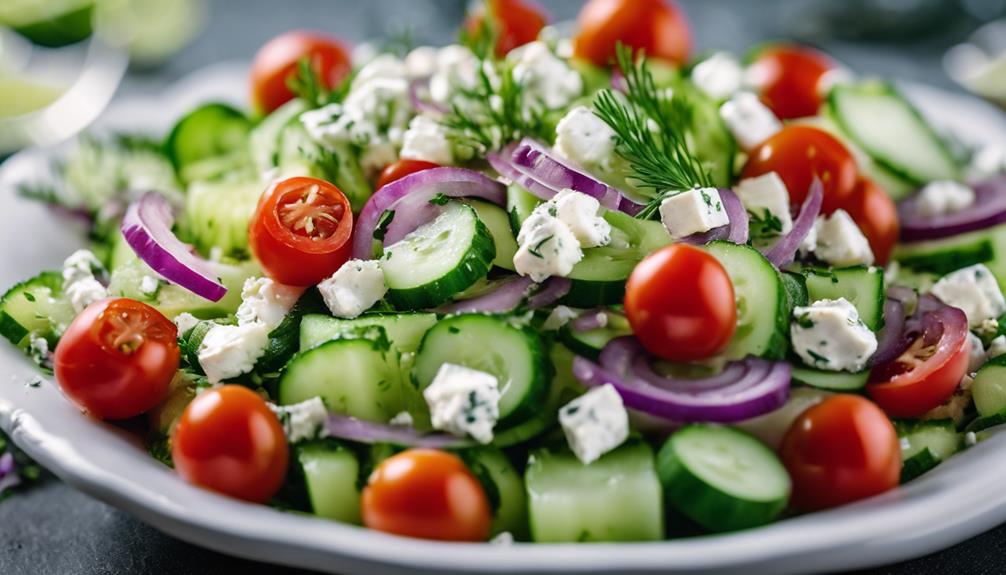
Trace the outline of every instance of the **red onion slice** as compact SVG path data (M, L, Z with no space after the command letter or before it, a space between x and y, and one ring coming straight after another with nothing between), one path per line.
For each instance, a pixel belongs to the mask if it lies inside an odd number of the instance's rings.
M815 177L798 215L794 221L793 226L789 233L783 236L773 245L762 251L766 258L778 268L785 266L793 261L800 245L813 228L816 219L820 212L823 199L823 186L820 180Z
M598 309L594 310L590 310L570 321L570 328L575 332L584 332L602 328L606 326L608 322L608 314L615 313L605 309Z
M444 314L480 313L506 313L515 310L527 296L534 284L530 278L518 276L512 276L490 293L474 298L456 302L439 307L434 311Z
M424 433L409 426L395 426L363 420L345 415L329 413L325 422L325 430L329 436L365 444L388 443L400 446L436 449L451 449L469 447L475 445L473 441L451 435L438 433Z
M652 359L635 337L627 336L614 339L608 343L602 351L599 359L602 366L614 373L631 373L652 385L664 389L689 394L716 389L739 382L750 373L763 377L768 371L769 362L758 360L731 362L715 375L704 378L678 378L661 375L654 371L651 364Z
M870 359L870 365L876 365L886 363L899 357L910 344L910 339L905 337L905 323L904 307L901 301L891 298L887 298L884 303L883 313L884 325L878 334L878 348Z
M935 216L922 216L918 212L919 193L912 196L898 203L898 210L902 240L908 242L943 238L967 232L983 229L1006 222L1006 174L1000 174L973 186L975 197L974 203L966 209L950 214Z
M210 301L219 301L228 291L219 281L210 263L193 254L188 247L179 240L171 230L174 220L171 208L163 196L155 192L148 192L128 207L122 221L120 228L125 240L139 257L156 272L168 280Z
M16 463L11 452L6 452L0 456L0 496L7 490L20 485L21 481L20 475L17 471Z
M736 244L746 244L749 237L749 216L741 201L731 189L719 189L720 197L729 219L729 224L715 228L707 232L693 234L678 241L694 245L702 245L715 240L726 240Z
M926 361L934 365L939 365L945 362L965 344L968 333L968 323L964 312L958 308L942 305L935 309L925 309L920 299L920 316L906 322L906 337L912 341L922 336L925 346L936 346L936 350ZM910 375L912 370L898 361L896 355L895 359L877 365L871 370L870 382L886 382L891 385L899 385L902 378Z
M531 309L539 309L554 304L567 294L571 290L572 283L570 279L559 277L549 277L542 285L541 289L529 297L527 306Z
M419 112L435 116L444 114L449 111L446 107L423 98L420 92L423 89L428 88L429 82L429 78L418 78L410 81L408 94L410 102L413 108Z
M440 194L453 198L468 197L484 199L502 207L506 206L506 190L503 185L478 172L464 168L442 167L414 173L381 188L371 196L357 218L353 241L353 258L368 259L373 257L374 233L382 215L388 209L395 213L385 237L402 237L437 215L429 200ZM409 196L409 209L397 210L397 203ZM420 210L415 206L430 206Z
M540 182L551 188L559 190L568 188L588 195L597 199L605 208L618 210L623 197L622 193L586 174L580 169L560 159L545 146L530 138L524 138L513 151L510 160L511 164Z

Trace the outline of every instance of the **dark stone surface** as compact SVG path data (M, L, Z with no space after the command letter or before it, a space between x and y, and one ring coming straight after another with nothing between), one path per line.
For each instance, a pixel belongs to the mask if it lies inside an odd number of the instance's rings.
M42 574L214 574L233 571L245 573L297 572L228 557L170 538L115 509L90 498L52 478L0 503L0 575ZM246 59L267 39L280 31L301 27L328 30L353 42L410 28L418 42L445 43L461 19L464 0L346 0L216 0L209 3L211 17L205 34L165 67L129 77L122 91L134 93L152 92L207 63L220 60ZM975 24L965 19L944 19L933 34L891 42L855 43L832 38L822 33L822 2L805 0L766 1L752 0L684 0L694 25L699 49L726 48L741 51L757 41L774 38L799 37L819 45L860 73L892 76L951 87L939 64L945 48L965 37ZM910 562L875 570L870 573L907 574L954 572L971 574L1002 573L1005 569L1002 558L1006 556L1006 527L1001 527L950 549ZM575 0L541 1L557 20L573 18L581 2Z

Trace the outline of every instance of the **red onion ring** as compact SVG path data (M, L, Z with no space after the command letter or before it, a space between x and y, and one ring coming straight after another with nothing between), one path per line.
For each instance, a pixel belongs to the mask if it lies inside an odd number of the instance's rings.
M878 334L878 348L870 359L870 365L877 365L886 363L895 359L901 355L910 344L911 340L905 337L905 330L906 320L904 312L904 307L901 301L891 298L887 298L884 303L883 313L884 325Z
M749 216L741 201L731 189L719 189L720 197L729 219L729 223L706 232L693 234L678 241L693 245L702 245L715 240L726 240L736 244L746 244L749 237Z
M505 313L515 310L526 297L534 285L530 278L518 276L513 276L508 278L498 287L490 293L477 297L452 303L436 308L436 313L447 314L478 313Z
M766 258L778 268L785 266L793 261L800 245L813 228L816 219L820 212L823 199L823 186L820 180L815 177L804 202L790 232L783 236L772 245L763 251Z
M386 443L408 447L417 447L435 449L450 449L468 447L475 445L473 441L451 435L438 433L424 433L411 427L403 426L395 426L368 421L345 415L329 413L323 426L329 436L365 444Z
M934 216L923 216L918 213L919 194L913 195L898 203L898 211L901 231L900 236L903 241L909 242L943 238L967 232L983 229L1006 222L1006 174L1000 174L973 186L975 197L974 203L963 210L950 214Z
M905 324L915 324L915 328L906 326L906 335L912 340L922 337L926 346L936 346L936 350L927 361L939 366L959 350L961 345L966 344L968 329L967 318L962 310L941 304L935 309L927 309L932 303L924 305L920 299L920 316ZM871 372L870 381L875 389L889 385L900 385L902 378L910 378L912 370L908 370L896 359L876 365ZM872 394L870 386L867 391ZM920 330L913 332L909 330Z
M570 321L570 328L575 332L584 332L602 328L606 326L608 322L608 314L614 312L604 309L597 309L588 311Z
M529 297L527 306L531 309L539 309L553 304L569 293L572 285L572 281L566 278L558 277L549 277L542 285L541 289Z
M174 220L171 208L163 196L155 192L148 192L127 208L120 227L123 236L138 257L164 278L210 301L219 301L228 291L218 280L211 264L195 255L171 231Z

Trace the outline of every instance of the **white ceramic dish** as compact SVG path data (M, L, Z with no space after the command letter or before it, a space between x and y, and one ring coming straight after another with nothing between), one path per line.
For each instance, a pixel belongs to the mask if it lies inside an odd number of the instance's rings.
M33 388L26 383L38 377L31 365L12 348L0 344L0 425L20 446L66 482L178 538L223 552L252 559L345 574L436 573L723 573L741 569L778 574L813 571L835 571L892 562L937 551L1006 521L1006 490L1001 487L1006 471L1006 435L998 435L959 455L908 486L855 505L793 519L741 533L643 544L541 545L502 546L436 543L407 539L228 499L186 484L123 433L80 415L50 381ZM57 151L34 150L17 155L0 167L0 247L3 252L0 287L6 287L45 268L54 268L81 241L75 230L56 220L44 207L16 198L12 183L39 176ZM116 102L102 120L103 127L164 131L176 116L199 100L213 99L241 102L245 84L244 66L218 65L200 72L160 98ZM973 98L927 88L910 87L910 94L938 124L968 142L1006 144L1006 116Z

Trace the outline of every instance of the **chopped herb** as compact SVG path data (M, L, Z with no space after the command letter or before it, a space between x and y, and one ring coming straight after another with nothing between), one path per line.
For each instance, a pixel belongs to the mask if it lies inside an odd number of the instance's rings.
M320 63L313 62L306 57L299 60L295 71L287 79L287 88L295 95L313 108L319 108L329 104L341 102L349 92L353 74L347 74L339 84L329 89L319 75Z
M807 352L814 360L817 363L825 364L829 364L830 360L826 357L815 352L815 351L808 349Z
M543 259L543 255L540 253L540 249L549 241L555 237L554 234L548 236L540 241L535 245L531 248L528 249L528 253L538 258Z
M36 301L36 297L32 293L25 291L27 292L23 292L23 294L26 300L30 302L34 302Z
M377 224L373 233L373 238L379 241L383 241L388 228L395 217L395 210L384 210L378 219Z
M442 193L439 193L429 200L430 204L438 205L442 206L447 204L450 200L450 197Z
M809 329L814 327L814 322L810 319L809 314L805 313L798 315L795 319L795 321L799 327Z

